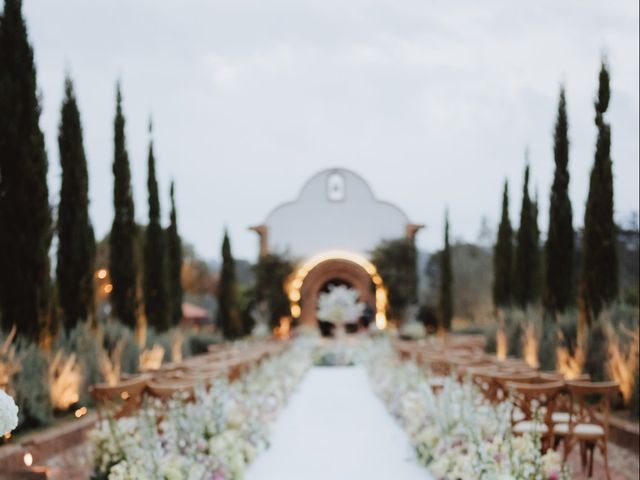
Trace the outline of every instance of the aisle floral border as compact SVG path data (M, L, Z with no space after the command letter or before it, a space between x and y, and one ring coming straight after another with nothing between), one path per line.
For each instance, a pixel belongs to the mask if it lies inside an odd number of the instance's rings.
M231 383L223 379L215 382L209 390L198 387L195 402L186 402L180 397L164 403L156 400L148 400L136 416L114 420L103 420L90 435L93 446L94 469L93 480L137 480L141 479L176 480L241 480L249 463L268 446L269 427L311 364L310 347L299 341L279 356L266 360L239 379Z
M536 480L564 480L570 478L569 472L562 467L561 457L554 449L541 454L539 436L533 435L515 436L511 430L510 412L513 406L508 400L495 406L485 401L479 390L469 382L458 383L455 379L447 377L436 379L443 386L437 395L433 393L427 374L413 362L402 362L395 355L388 341L380 340L372 343L364 357L373 387L388 409L408 432L419 459L437 479Z

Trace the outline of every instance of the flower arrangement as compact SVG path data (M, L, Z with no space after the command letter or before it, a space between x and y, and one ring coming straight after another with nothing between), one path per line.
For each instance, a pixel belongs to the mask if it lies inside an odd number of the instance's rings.
M477 478L485 479L506 478L521 480L557 480L569 478L568 472L563 471L560 455L552 449L541 455L539 436L532 435L516 436L511 433L510 413L513 405L508 401L495 405L487 403L479 390L470 382L460 383L449 377L437 379L443 386L439 394L434 394L430 386L428 377L412 362L401 363L394 355L388 342L383 340L374 343L367 355L367 363L374 388L409 434L420 461L427 466L437 479Z
M328 292L319 294L317 315L319 319L335 324L337 326L341 326L347 323L356 323L361 316L365 307L364 303L358 301L358 292L345 286L330 286Z
M104 421L90 434L94 447L94 479L120 480L146 478L169 480L218 480L241 479L247 466L259 452L267 447L269 426L311 364L309 350L303 342L298 342L283 354L266 360L233 383L221 378L208 391L201 387L196 389L195 402L186 402L184 398L175 398L165 403L155 400L148 400L135 417Z
M0 436L7 434L16 428L18 423L18 408L13 398L6 393L3 389L0 389Z

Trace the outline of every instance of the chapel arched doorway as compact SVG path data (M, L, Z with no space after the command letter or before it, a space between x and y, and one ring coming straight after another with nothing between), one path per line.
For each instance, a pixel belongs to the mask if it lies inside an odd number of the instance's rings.
M333 251L317 255L304 262L292 275L287 285L287 290L291 305L291 311L292 317L297 319L301 325L318 325L318 320L316 315L318 295L332 283L346 285L358 291L360 300L370 307L375 313L376 326L381 329L386 328L386 315L387 301L386 290L375 266L366 259L358 255L346 252Z

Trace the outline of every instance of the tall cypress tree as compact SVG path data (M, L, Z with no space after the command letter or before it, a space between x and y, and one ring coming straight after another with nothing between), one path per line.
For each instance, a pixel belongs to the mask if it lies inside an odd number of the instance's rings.
M546 310L550 312L563 312L573 304L574 297L573 272L574 250L574 234L572 214L572 207L568 192L569 180L568 162L569 156L568 122L566 108L565 90L561 88L554 134L554 153L555 169L550 198L549 221L548 234L545 249L545 276L543 300Z
M451 252L449 240L449 216L447 211L445 215L444 247L440 259L440 280L439 303L439 313L440 329L444 331L450 330L453 316L453 295L452 291L453 275L451 257Z
M537 274L538 270L537 266L538 254L537 221L534 217L534 207L529 195L529 164L525 168L521 210L520 219L520 225L517 233L514 278L514 299L517 305L523 308L533 303L536 297L537 283Z
M5 0L3 15L0 19L0 315L3 327L8 329L15 325L19 334L34 339L50 324L50 266L48 253L51 241L51 213L48 201L47 172L48 167L43 135L39 126L40 108L37 92L36 74L32 49L28 41L26 28L21 9L23 3L19 0Z
M496 244L494 250L494 272L493 295L494 305L497 307L503 307L511 305L513 294L512 289L513 259L512 229L509 217L508 182L505 180L503 194L501 220L499 225Z
M80 320L86 320L93 317L94 299L93 274L96 251L94 233L88 213L88 180L87 163L83 143L83 136L80 115L71 79L67 77L65 81L65 97L62 104L58 140L62 177L57 226L58 236L57 277L58 295L65 328L70 331Z
M532 253L533 255L531 263L532 267L532 284L531 299L532 303L538 302L540 300L542 288L542 266L540 236L540 231L538 223L539 205L537 189L533 202L532 203L532 216L531 220L532 238L532 243L535 247Z
M158 195L158 187L155 169L155 159L153 151L153 143L150 139L148 155L148 197L149 223L146 230L144 249L144 292L145 312L149 326L153 326L158 331L163 331L169 328L169 318L167 310L167 264L165 254L164 232L160 222L161 211ZM149 127L150 135L152 132L151 122Z
M116 113L114 121L114 161L113 165L114 181L114 218L110 238L110 255L109 259L110 269L110 275L113 287L111 297L111 302L114 314L122 322L132 328L136 328L137 318L137 291L136 287L137 275L135 245L137 235L134 214L134 204L132 196L130 167L125 142L125 121L122 110L122 98L119 84L118 83L116 98Z
M604 115L607 110L610 98L609 74L604 60L599 75L599 87L595 107L596 112L595 121L598 131L594 163L590 178L590 185L585 214L583 241L583 263L581 275L581 299L588 318L592 315L597 316L602 309L616 297L618 289L618 267L616 247L616 228L614 220L612 162L610 155L611 137L610 125L605 121Z
M217 323L223 334L226 339L235 339L241 337L243 333L243 326L242 321L237 304L237 287L235 275L235 262L232 255L230 243L227 232L225 231L222 248L222 264L218 287L218 302Z
M182 259L182 247L177 225L177 217L174 194L174 183L172 180L170 188L170 201L171 205L170 218L170 224L166 231L167 247L168 290L170 325L177 325L182 318L182 299L183 293L181 281Z

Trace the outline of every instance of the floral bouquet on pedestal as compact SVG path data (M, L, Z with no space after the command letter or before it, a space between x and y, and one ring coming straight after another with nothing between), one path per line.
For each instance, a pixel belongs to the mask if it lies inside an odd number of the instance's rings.
M318 306L317 315L320 320L333 323L338 328L344 327L346 323L356 323L363 313L365 307L364 303L358 301L358 292L345 286L330 286L328 292L321 294L318 299Z
M335 326L335 333L339 341L319 347L314 354L314 363L319 366L349 366L355 364L352 351L341 341L345 334L345 324L356 324L362 315L365 307L364 303L358 301L358 292L345 286L331 286L329 291L320 295L318 299L318 306L317 315L320 320L331 323Z

